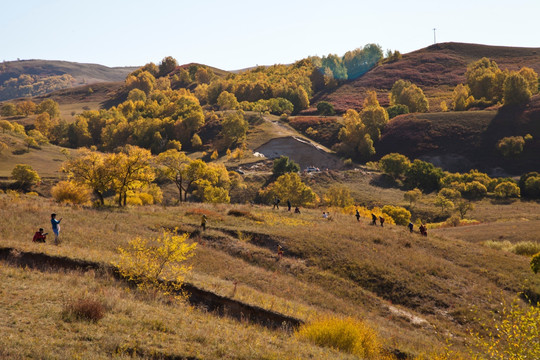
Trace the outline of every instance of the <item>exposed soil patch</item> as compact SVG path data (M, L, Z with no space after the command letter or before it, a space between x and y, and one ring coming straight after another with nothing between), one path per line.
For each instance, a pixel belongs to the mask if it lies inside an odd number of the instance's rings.
M288 136L286 137L275 138L258 147L255 151L263 154L268 158L277 158L281 156L286 156L298 163L302 169L312 166L322 169L338 169L342 167L342 161L335 155L327 152L323 149L306 140L293 136Z

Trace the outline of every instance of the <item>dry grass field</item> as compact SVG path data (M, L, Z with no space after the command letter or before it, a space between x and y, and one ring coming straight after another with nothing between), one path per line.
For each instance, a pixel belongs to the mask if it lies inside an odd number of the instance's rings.
M529 270L527 257L485 247L473 239L455 235L452 229L436 230L427 239L398 226L372 227L364 217L358 223L353 216L335 213L330 222L321 218L319 209L304 209L300 215L263 206L235 205L213 205L189 203L174 207L159 206L99 209L64 206L45 198L3 193L0 197L0 215L4 220L0 233L3 247L110 263L118 257L117 248L137 236L151 237L161 229L178 227L196 235L190 240L199 242L195 257L190 260L193 270L187 281L218 294L309 321L330 314L362 318L378 332L386 348L399 350L412 354L424 354L449 342L459 350L466 346L469 330L479 328L478 318L487 318L503 299L510 302L525 288L540 290L540 279ZM84 359L94 352L105 358L119 348L139 354L172 354L206 359L237 358L265 358L345 358L343 354L325 353L293 338L288 334L205 314L199 310L130 292L120 284L89 274L44 272L16 269L2 263L3 278L10 279L3 291L13 297L8 303L17 305L2 308L8 318L20 319L5 330L38 339L42 331L55 338L35 348L30 341L24 351L30 357L58 352L59 338L65 337L69 345L60 353L70 357L79 352ZM95 294L105 305L106 317L95 324L66 322L61 315L66 303L87 294ZM54 211L62 218L61 246L31 243L31 236L39 226L49 229L49 214ZM10 359L21 342L19 337L3 337L4 353ZM200 216L204 213L209 217L209 229L202 235L197 235ZM35 334L30 334L29 324L37 319L47 324ZM281 260L275 252L278 243L286 250ZM529 214L538 212L538 204L527 203ZM231 208L247 215L239 217L228 215ZM477 207L478 214L482 214L490 203ZM25 305L33 310L20 314Z

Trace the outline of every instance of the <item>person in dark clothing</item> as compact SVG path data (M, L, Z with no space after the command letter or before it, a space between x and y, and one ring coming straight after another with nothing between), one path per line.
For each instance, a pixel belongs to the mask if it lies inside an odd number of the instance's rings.
M33 242L37 242L44 243L46 242L46 235L49 233L43 233L43 228L39 228L39 230L35 233L33 238Z
M413 230L414 226L412 222L409 222L408 227L410 231L410 233L413 233Z
M201 223L202 231L205 231L206 229L207 222L207 218L205 214L203 214L201 218Z
M419 228L420 232L422 236L426 236L427 238L427 228L423 223Z
M289 199L288 198L287 203L288 210L290 213L291 209L291 203Z
M294 212L298 214L300 214L300 210L299 207L295 207L295 208Z
M383 216L379 216L379 219L381 227L383 227L384 222L385 220Z
M377 216L373 213L371 214L372 218L372 222L371 225L376 225L377 220Z
M273 209L277 209L275 208L279 209L279 207L280 199L276 197L274 200L273 207Z
M358 209L356 209L356 211L355 215L357 219L358 223L360 220L360 214Z

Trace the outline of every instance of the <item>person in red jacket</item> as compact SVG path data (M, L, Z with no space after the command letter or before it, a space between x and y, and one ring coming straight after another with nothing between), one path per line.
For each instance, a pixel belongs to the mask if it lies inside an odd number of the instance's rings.
M43 233L43 228L39 228L39 230L35 233L33 238L33 242L37 242L44 243L46 242L46 237L47 233Z

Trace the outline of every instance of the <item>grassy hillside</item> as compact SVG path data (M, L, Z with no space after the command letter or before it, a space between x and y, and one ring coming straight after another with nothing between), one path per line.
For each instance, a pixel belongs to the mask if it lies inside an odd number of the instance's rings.
M361 109L366 91L374 88L377 92L380 103L384 106L388 105L388 93L395 81L401 79L408 80L422 88L430 102L430 107L433 111L438 109L441 101L448 101L451 97L451 92L456 85L465 82L464 75L468 64L483 57L487 57L495 61L501 69L517 70L525 65L540 73L540 48L522 48L494 46L460 43L440 43L403 55L402 59L392 63L387 63L377 66L361 77L347 82L336 89L317 94L311 102L313 104L323 100L331 102L340 112L349 109Z
M394 152L402 153L412 158L420 157L450 171L466 171L472 167L493 173L497 167L510 174L519 175L525 172L538 170L537 154L540 149L540 96L536 95L528 105L516 108L502 108L497 111L493 110L457 112L445 112L418 114L410 114L399 116L391 120L385 129L380 142L376 147L379 156ZM524 136L531 133L533 140L525 145L523 153L511 158L504 158L496 149L497 142L507 136Z
M209 231L192 239L199 243L195 257L190 261L194 271L187 281L219 294L307 320L331 313L363 318L380 333L386 346L411 353L420 353L443 345L446 339L461 349L469 330L480 326L474 316L486 319L501 299L511 300L525 287L539 288L540 280L528 270L528 258L485 247L466 238L447 237L443 231L426 239L397 226L373 227L363 217L358 224L353 216L334 214L332 221L322 220L319 210L303 210L302 214L292 214L284 210L274 211L269 207L190 204L170 208L150 207L113 210L77 209L56 204L47 199L0 195L2 218L6 219L1 231L3 245L25 250L106 262L117 259L117 248L136 236L151 237L161 228L179 227L195 234L201 213L208 214ZM118 286L93 276L45 274L9 269L3 265L2 270L11 281L7 284L8 303L15 303L30 291L45 295L45 289L58 289L22 314L14 307L2 307L7 317L16 317L18 321L5 331L30 334L26 322L45 323L34 336L39 337L42 331L52 334L50 344L37 347L25 346L24 351L34 354L38 351L54 352L60 338L70 339L64 353L95 351L106 354L118 346L137 347L142 353L161 352L185 356L201 352L203 358L237 356L256 349L240 349L247 341L247 332L260 339L276 338L272 343L278 359L305 346L296 356L307 359L312 348L296 342L285 333L269 333L263 329L248 327L233 336L222 336L218 342L210 328L230 329L220 333L232 334L240 330L234 321L218 319L180 306L170 307L124 291ZM62 305L85 294L93 294L107 303L106 318L97 324L65 323L61 318ZM32 244L30 237L37 227L46 225L51 210L63 217L62 246ZM22 344L4 337L2 341L8 355ZM285 257L280 260L275 256L277 243L285 248ZM249 215L241 218L229 215L231 208ZM26 284L24 289L14 290L17 282ZM92 334L112 334L109 340ZM67 336L76 329L79 336ZM199 334L199 341L187 334ZM197 344L206 344L204 351ZM75 286L62 287L67 282ZM253 352L245 358L261 353Z

